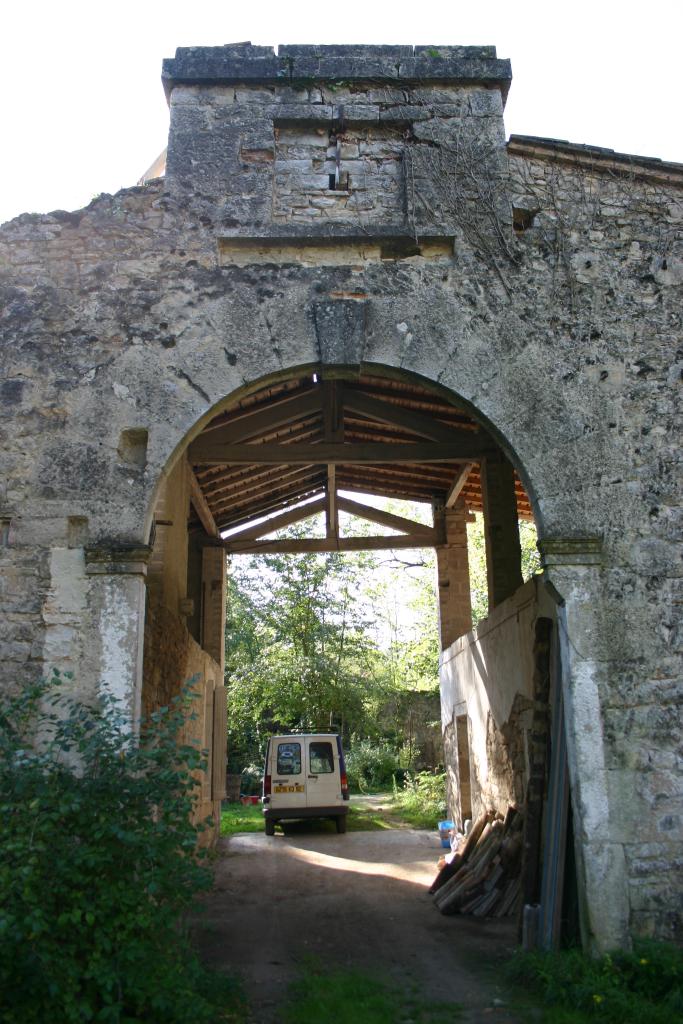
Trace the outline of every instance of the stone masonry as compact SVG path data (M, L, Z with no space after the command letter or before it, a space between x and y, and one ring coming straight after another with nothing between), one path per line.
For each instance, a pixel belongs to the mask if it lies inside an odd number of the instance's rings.
M681 734L681 370L683 167L576 145L504 135L503 115L511 68L488 47L250 47L180 49L162 71L171 111L166 178L95 199L84 211L21 216L0 228L0 640L3 686L17 686L54 666L73 669L82 690L108 687L137 711L141 704L146 570L156 498L189 442L230 400L304 365L313 372L332 363L418 378L470 411L492 434L521 477L533 504L548 582L561 598L565 711L584 937L597 949L621 944L634 932L679 938L683 911L683 784Z

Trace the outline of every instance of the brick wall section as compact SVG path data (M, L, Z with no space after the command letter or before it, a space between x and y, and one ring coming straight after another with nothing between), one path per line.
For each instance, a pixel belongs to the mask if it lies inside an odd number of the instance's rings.
M149 715L159 707L168 706L186 684L191 684L194 696L187 710L186 724L181 739L207 751L208 771L197 774L198 800L195 812L195 820L203 820L211 814L217 823L220 816L220 801L213 799L211 766L213 754L213 696L215 687L223 682L221 667L191 637L183 621L161 605L148 603L145 625L145 638L143 676L143 715ZM210 842L217 834L217 824L215 829L203 834L203 842Z
M440 638L442 649L446 649L460 636L472 629L471 602L466 524L470 517L462 499L458 499L456 505L452 508L439 511L435 516L435 523L438 519L443 527L446 544L436 547L437 563Z

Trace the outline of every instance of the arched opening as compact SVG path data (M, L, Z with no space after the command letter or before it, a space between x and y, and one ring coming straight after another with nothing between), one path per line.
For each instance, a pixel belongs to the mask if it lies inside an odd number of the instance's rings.
M414 374L381 367L321 367L317 364L252 383L214 408L171 467L155 499L147 588L143 710L168 701L188 678L195 679L196 702L191 735L211 752L211 770L203 780L198 816L217 815L225 792L225 690L224 685L225 555L335 552L426 547L436 550L439 610L441 711L449 813L457 832L505 818L509 807L524 808L524 850L491 907L513 909L545 899L540 922L549 945L558 941L563 924L562 878L565 860L569 797L564 741L556 601L538 576L523 585L518 522L533 521L532 499L496 430L455 394ZM476 514L482 517L489 613L473 632L467 529ZM429 503L432 523L427 525L368 503L366 495ZM340 529L340 513L384 528L359 537ZM323 533L299 530L297 538L276 536L280 529L317 517L324 517ZM473 906L472 892L447 912Z

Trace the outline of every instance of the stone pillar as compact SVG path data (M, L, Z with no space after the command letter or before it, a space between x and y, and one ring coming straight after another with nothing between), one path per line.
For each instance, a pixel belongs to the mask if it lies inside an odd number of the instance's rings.
M220 666L223 674L225 665L226 580L226 552L222 546L206 545L202 551L202 633L201 646Z
M434 508L434 525L441 531L445 542L436 547L441 647L444 651L459 637L468 632L472 627L472 620L466 523L473 520L465 506L464 500L460 498L452 508Z
M610 691L610 664L605 659L601 625L603 598L603 587L600 540L593 538L546 538L540 544L546 574L559 596L558 625L568 762L571 790L583 946L595 952L605 952L615 948L628 948L630 902L625 837L633 840L633 821L625 821L625 811L636 799L629 773L610 763L605 735L603 702L600 695ZM645 815L633 818L646 829ZM636 834L639 851L644 841Z
M85 571L88 578L86 627L83 639L83 667L89 681L98 693L114 699L130 718L132 733L138 732L140 719L145 601L145 580L150 549L146 547L101 547L85 549Z
M481 481L483 504L488 586L489 609L493 609L513 594L522 585L521 552L513 467L501 452L498 458L485 458L481 465Z

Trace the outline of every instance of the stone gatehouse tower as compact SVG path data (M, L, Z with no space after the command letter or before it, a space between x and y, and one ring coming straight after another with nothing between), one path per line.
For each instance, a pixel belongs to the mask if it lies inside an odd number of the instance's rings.
M84 692L105 688L127 702L132 717L168 697L189 674L202 679L196 735L215 752L215 770L202 792L206 810L221 797L223 554L220 530L273 510L285 517L303 496L317 496L328 517L328 542L337 543L337 488L422 497L436 508L431 541L439 548L447 728L457 746L463 714L447 673L470 623L462 538L469 512L480 507L486 515L490 600L494 611L519 598L518 514L535 517L544 561L543 602L552 598L584 939L602 949L620 944L631 931L680 937L682 890L680 427L683 166L541 139L504 136L503 111L511 69L490 47L254 47L246 45L181 50L163 66L171 117L166 176L94 201L80 212L22 216L1 228L0 651L4 685L17 685L54 667L71 670ZM260 533L244 532L241 551L257 545Z

